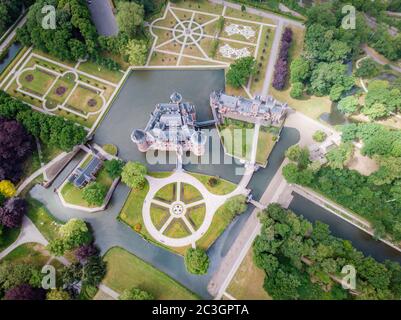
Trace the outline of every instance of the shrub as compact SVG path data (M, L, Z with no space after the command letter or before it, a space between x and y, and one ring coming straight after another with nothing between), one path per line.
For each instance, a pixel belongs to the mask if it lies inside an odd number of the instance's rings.
M189 248L186 253L185 258L185 264L186 268L189 273L199 275L206 274L208 270L209 266L209 258L204 250L199 248L193 249L195 248Z
M326 140L327 136L327 134L323 131L320 130L316 131L313 135L313 137L312 137L314 141L318 142L322 142Z
M210 177L208 180L208 185L211 187L215 187L219 182L218 178L214 177Z
M154 300L154 296L150 293L146 291L136 288L132 288L134 289L128 289L124 290L122 294L119 296L119 300Z
M293 83L291 88L290 95L292 98L297 99L302 98L303 94L304 87L303 83L299 82L294 82L296 83Z

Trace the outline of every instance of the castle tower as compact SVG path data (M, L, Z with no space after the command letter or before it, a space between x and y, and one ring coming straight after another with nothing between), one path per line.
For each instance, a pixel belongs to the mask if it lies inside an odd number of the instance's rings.
M143 152L147 152L149 148L149 145L146 138L146 132L142 130L138 129L135 129L131 135L131 140L135 143L136 143L139 150L139 151Z
M203 132L199 131L195 131L191 136L190 140L191 142L191 151L197 156L202 156L205 152L205 146L207 139L206 135Z

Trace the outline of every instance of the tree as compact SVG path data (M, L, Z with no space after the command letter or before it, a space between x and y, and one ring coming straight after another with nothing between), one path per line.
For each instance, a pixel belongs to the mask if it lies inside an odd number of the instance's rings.
M1 291L6 291L12 288L22 284L29 284L33 286L37 284L36 275L41 272L33 266L28 264L12 264L5 261L0 264L0 287Z
M138 66L142 66L146 64L146 61L148 53L148 46L145 40L130 39L128 43L125 50L125 54L127 55L129 63L132 65Z
M96 255L97 256L92 256L88 258L87 262L83 265L82 274L82 280L85 285L94 286L98 286L104 277L106 273L106 264L102 259L102 258Z
M11 228L16 228L21 226L23 217L24 217L27 211L27 205L25 200L20 198L15 197L6 200L2 208L0 208L0 223L6 227Z
M378 75L380 70L377 64L373 59L369 58L365 59L363 59L360 63L358 68L355 73L356 76L362 78L370 78L374 77Z
M85 187L82 192L82 196L85 201L90 205L100 206L103 205L106 195L108 190L106 186L101 184L97 182L93 182L85 186Z
M246 211L247 207L244 196L238 195L240 196L235 196L225 201L224 208L227 214L227 215L231 217L231 219L245 211Z
M119 296L119 300L154 300L154 296L150 293L146 291L142 290L138 288L131 288L133 289L128 289L124 290L122 294Z
M306 168L310 161L309 160L309 155L310 157L309 150L306 148L302 148L298 145L294 145L290 147L289 147L285 153L285 155L288 159L297 163L300 168Z
M119 27L119 31L128 34L132 38L136 36L141 30L143 26L144 18L144 7L136 2L131 2L119 1L117 4L117 14L116 19Z
M290 96L295 99L299 99L302 98L304 89L304 87L303 83L299 82L294 82L291 87Z
M25 25L17 30L17 39L25 46L33 46L52 55L62 60L73 60L84 55L84 51L91 55L96 53L98 48L98 37L96 29L92 22L88 8L85 1L77 0L37 0L29 9L27 16L27 21ZM56 8L57 24L55 29L43 29L42 24L43 17L42 8L46 5L51 5Z
M70 300L71 298L68 292L65 291L60 289L53 289L49 291L46 296L46 300Z
M354 96L350 95L352 96L348 96L340 100L337 106L337 107L340 112L348 115L353 113L357 111L359 106L358 99Z
M145 176L147 173L147 167L142 164L138 162L127 162L123 168L121 175L122 181L130 187L134 189L141 189L145 186L146 182Z
M290 73L290 80L292 84L299 82L303 83L304 82L309 79L310 75L311 75L310 70L310 64L308 60L302 57L298 57L292 61L290 68L291 72Z
M118 159L114 159L110 160L107 160L104 164L105 169L108 174L112 179L116 179L120 177L124 166L124 162L122 160Z
M252 57L245 57L236 60L235 62L231 64L227 73L226 78L227 83L234 88L238 88L246 84L250 76L256 72L256 60Z
M21 166L24 160L32 153L33 147L33 138L29 135L21 124L14 120L7 120L3 118L0 118L0 181L5 180L9 180L16 183L20 178L22 174Z
M389 116L389 111L383 103L378 103L378 102L368 106L367 105L362 109L362 113L367 116L372 120L375 120Z
M60 239L62 239L67 250L75 248L81 245L90 243L92 237L84 220L73 218L59 228Z
M5 197L9 198L14 196L16 192L16 189L14 185L11 181L7 180L3 180L1 181L0 182L0 193Z
M322 142L326 140L327 136L327 134L323 131L321 130L317 130L313 135L312 137L314 141L321 143Z
M22 284L8 290L5 294L4 299L7 300L45 300L46 294L45 290L41 288L34 288L31 286L27 284Z
M50 241L46 248L49 252L56 256L63 256L66 250L65 244L63 239L55 239L51 241Z
M186 253L184 261L185 261L186 268L189 273L199 275L206 274L208 270L210 261L209 262L209 258L204 250L199 248L193 249L195 248L189 248Z
M81 264L85 264L90 257L98 255L99 251L93 244L86 244L77 248L74 252L74 254L76 258Z
M326 157L328 161L329 166L334 169L343 169L346 164L351 160L353 153L353 144L351 143L342 143L341 145L329 151L326 155Z

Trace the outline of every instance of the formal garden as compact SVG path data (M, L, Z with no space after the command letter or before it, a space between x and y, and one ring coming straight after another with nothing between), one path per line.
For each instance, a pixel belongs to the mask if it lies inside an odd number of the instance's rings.
M15 66L16 68L13 74L9 73L5 78L2 89L11 95L32 106L36 110L56 114L89 128L93 126L106 108L108 103L117 87L118 82L121 79L111 78L117 82L111 82L94 72L89 74L92 69L84 69L85 71L70 65L68 63L49 56L38 50L36 50L26 55L22 56ZM78 62L77 66L84 65L87 62Z
M252 94L260 93L262 89L271 46L274 36L275 23L271 20L229 8L224 11L222 6L210 4L206 1L199 1L195 4L185 0L169 4L162 16L152 21L149 28L154 40L149 62L149 66L178 65L176 66L195 65L205 66L216 65L226 66L239 58L253 56L257 61L258 69L247 87Z

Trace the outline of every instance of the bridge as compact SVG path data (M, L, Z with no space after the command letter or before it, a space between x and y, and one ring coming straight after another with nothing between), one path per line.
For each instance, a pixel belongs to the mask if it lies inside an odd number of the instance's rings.
M196 122L195 126L198 128L203 128L208 127L214 125L215 125L216 121L217 120L211 119L213 120L209 120L198 122Z

